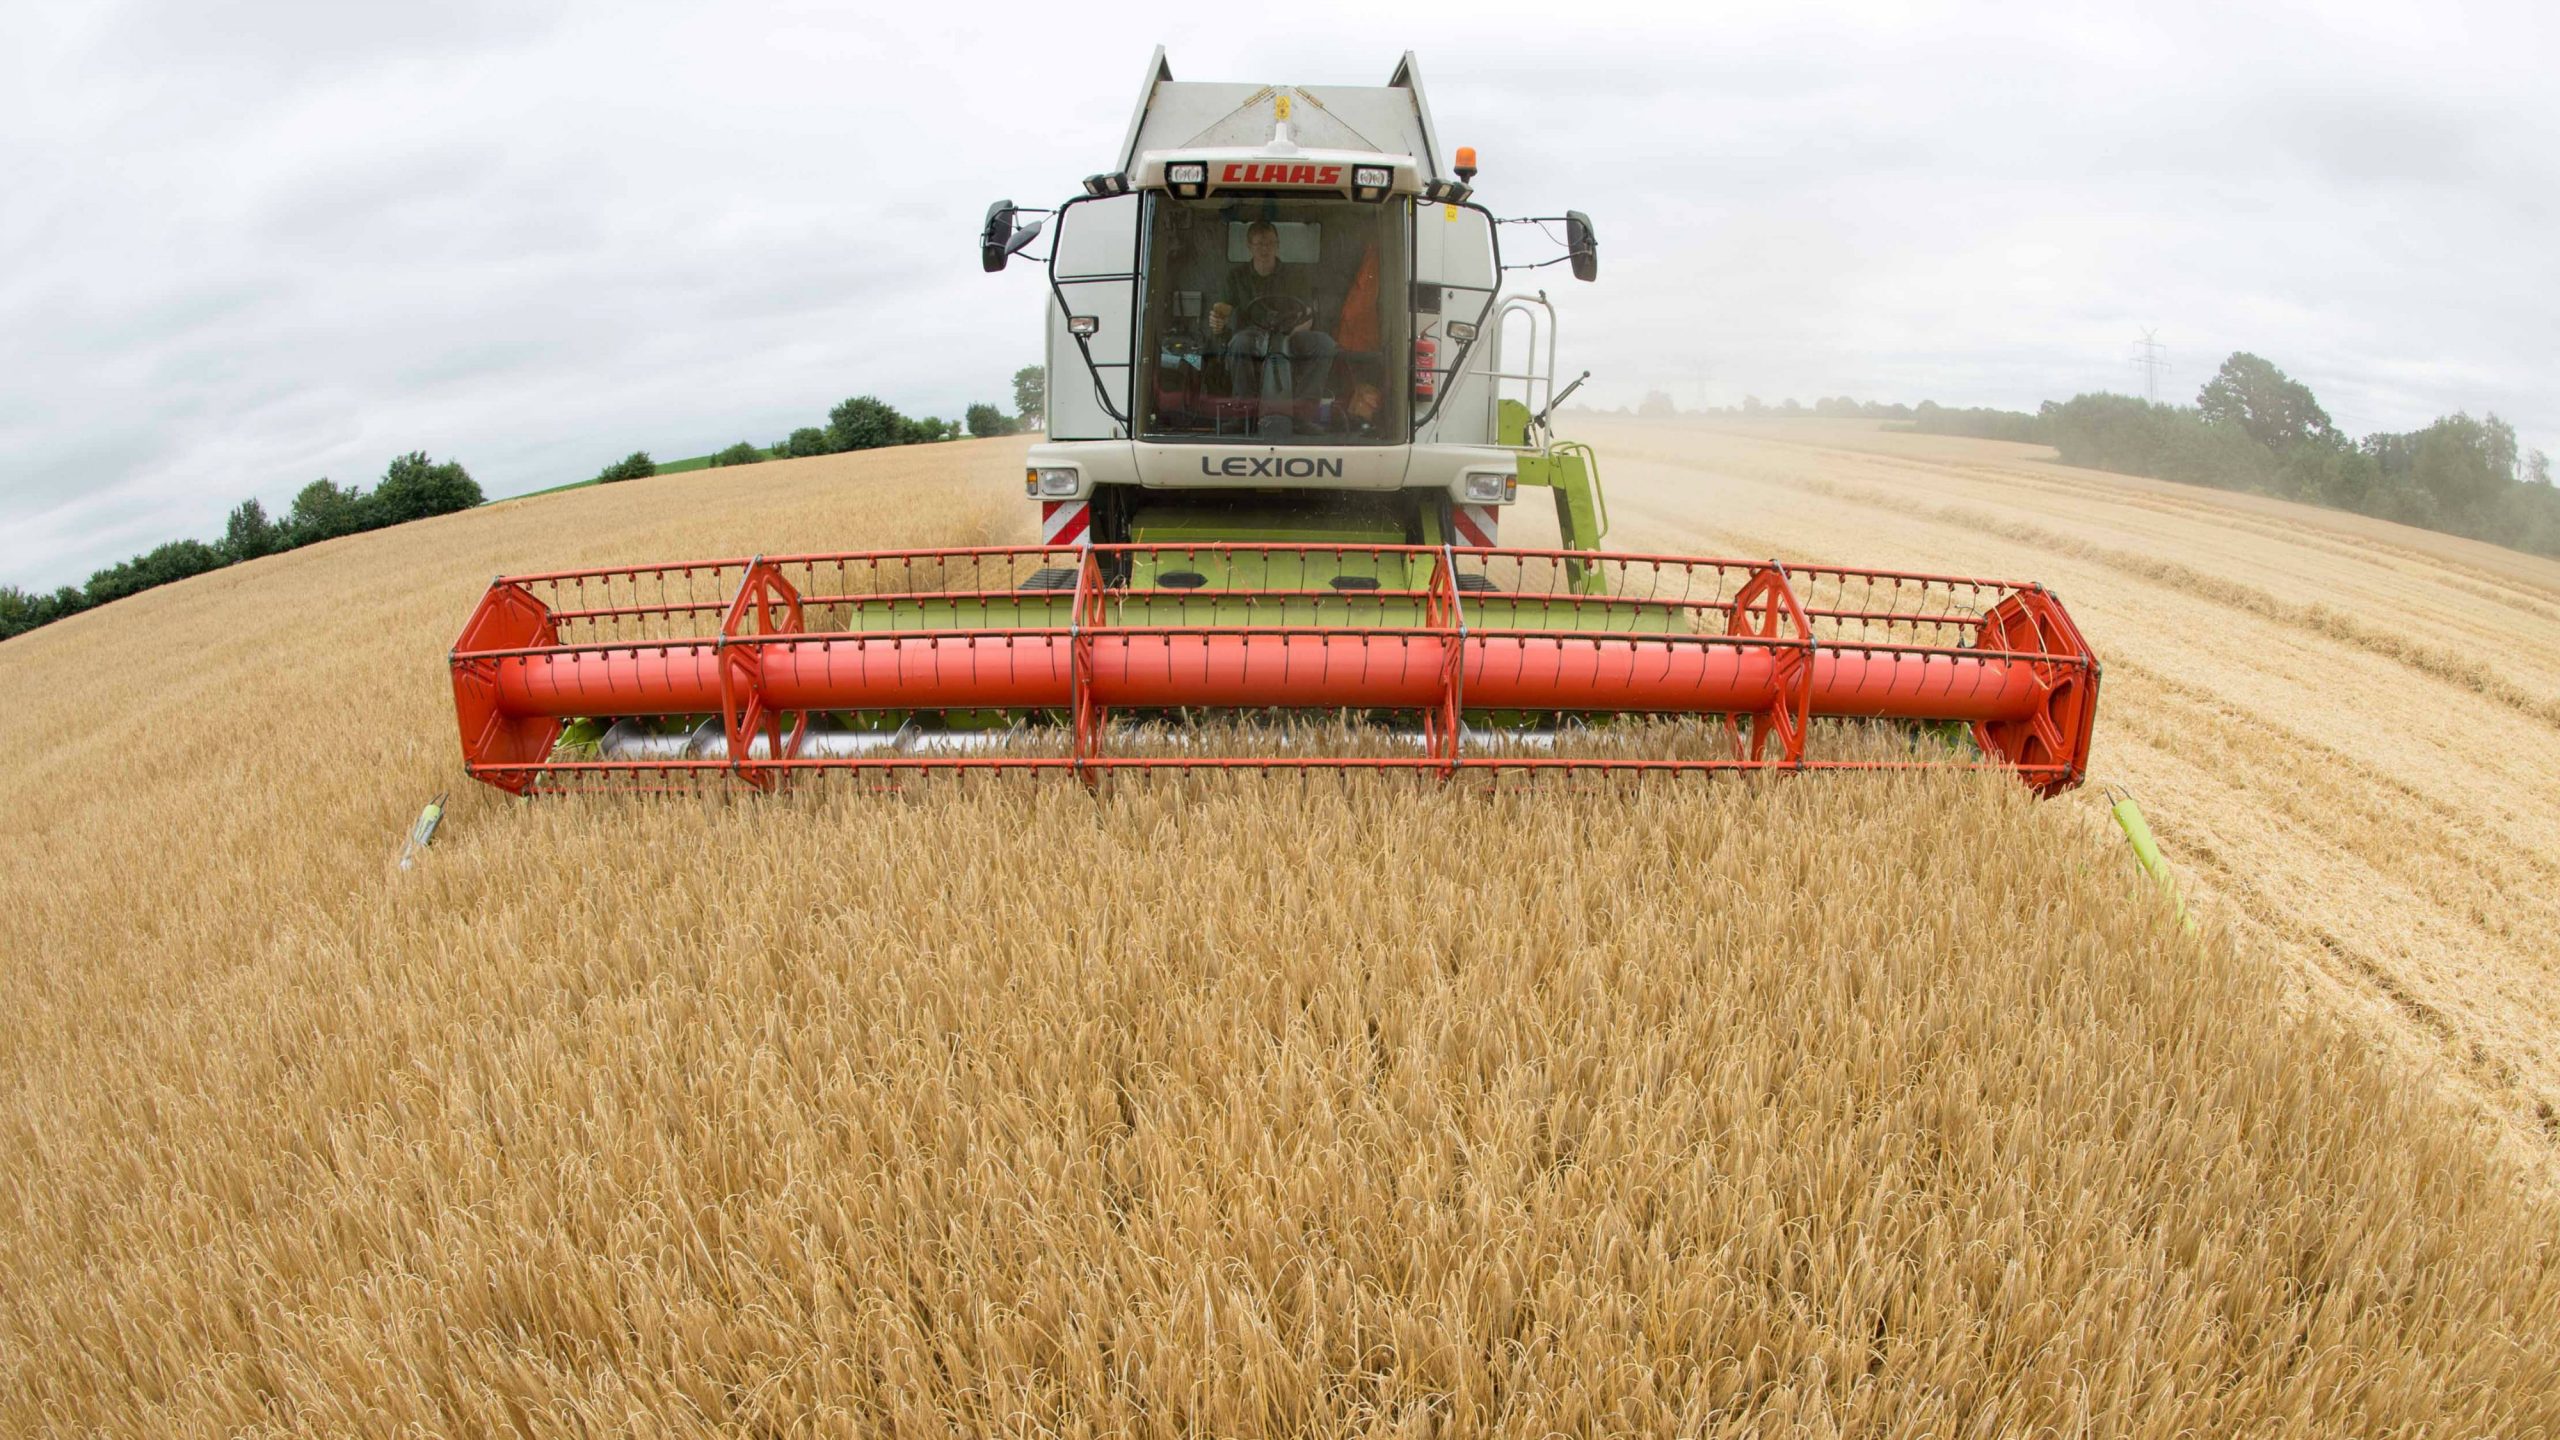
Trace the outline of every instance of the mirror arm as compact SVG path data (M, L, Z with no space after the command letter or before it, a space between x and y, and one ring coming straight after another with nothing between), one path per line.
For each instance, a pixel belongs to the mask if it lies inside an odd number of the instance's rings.
M1054 214L1051 210L1014 205L1010 200L1001 200L989 207L979 235L983 268L990 273L1002 270L1009 258L1018 253L1039 233L1044 222L1035 219L1028 228L1016 229L1016 219L1025 215L1044 216Z
M1574 250L1571 232L1578 218L1576 214L1570 213L1566 215L1496 218L1493 223L1500 225L1528 225L1563 224L1568 227L1568 236L1564 242L1566 253L1544 261L1499 266L1502 271L1531 270L1572 262L1580 252ZM1586 217L1580 219L1587 236L1590 225ZM1550 233L1546 238L1554 240Z

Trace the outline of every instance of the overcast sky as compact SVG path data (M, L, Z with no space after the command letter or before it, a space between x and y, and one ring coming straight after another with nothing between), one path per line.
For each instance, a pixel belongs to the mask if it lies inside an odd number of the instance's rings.
M2548 5L1699 6L1332 4L991 5L599 4L11 1L0 29L0 582L48 589L167 538L212 536L244 496L279 510L313 477L368 485L405 449L461 459L493 496L579 479L636 447L668 459L780 436L854 392L942 416L1008 395L1011 372L1039 357L1037 272L980 273L972 240L989 200L1051 203L1114 158L1150 47L1166 43L1178 78L1376 85L1416 49L1444 144L1479 147L1479 196L1499 214L1593 213L1605 256L1599 285L1540 272L1566 303L1563 362L1608 406L1663 387L1684 404L1829 395L2023 407L2093 387L2139 391L2131 342L2155 327L2173 366L2163 390L2187 399L2230 349L2254 349L2309 383L2348 431L2411 428L2458 408L2507 416L2531 445L2560 452L2560 33Z

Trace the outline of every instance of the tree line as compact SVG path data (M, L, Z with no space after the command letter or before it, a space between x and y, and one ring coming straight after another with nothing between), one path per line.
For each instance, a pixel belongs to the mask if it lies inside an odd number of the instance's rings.
M1039 425L1045 400L1045 367L1031 364L1014 375L1015 403L1011 413L995 404L982 402L968 405L961 420L950 422L934 416L908 417L875 395L849 397L831 409L825 425L800 427L766 448L742 440L712 455L701 468L723 468L782 458L802 458L903 445L934 443L968 436L977 439L1011 434ZM594 479L599 484L653 476L661 469L646 451L639 451L604 467Z
M957 439L963 434L980 438L1012 434L1018 427L1014 418L992 403L978 403L968 406L961 421L946 421L934 416L910 418L876 396L864 395L844 400L830 410L826 425L799 427L769 449L773 458L794 458Z
M1847 396L1817 398L1809 407L1790 396L1772 404L1747 394L1737 406L1713 406L1687 413L1753 417L1869 418L1900 422L1902 427L1982 438L2033 441L2041 439L2038 417L2026 413L1985 409L1949 409L1927 400L1917 403L1863 401ZM1668 392L1654 390L1633 411L1640 418L1670 418L1680 414Z
M2309 388L2255 353L2233 352L2188 406L2108 393L2085 393L2029 412L1863 402L1847 397L1822 398L1808 408L1789 398L1772 407L1751 396L1729 413L1882 418L1916 431L2052 445L2066 464L2258 493L2318 504L2560 558L2560 495L2547 454L2522 450L2513 427L2494 414L2455 413L2416 431L2350 437L2339 430ZM1656 391L1638 409L1639 416L1674 414L1669 395Z
M2053 445L2067 464L2279 496L2560 558L2560 498L2548 454L2522 450L2512 426L2494 414L2453 413L2413 432L2375 432L2356 440L2339 431L2309 388L2257 354L2234 352L2189 405L2154 403L2126 395L2087 392L2064 402L2045 402L2035 415L1994 411L1914 413L1915 429L2031 440Z
M135 593L239 562L348 534L482 505L484 493L459 462L433 462L421 451L395 458L372 491L319 479L302 489L285 515L271 518L255 497L234 508L219 540L176 540L93 573L84 585L61 587L48 595L0 585L0 640ZM873 395L853 397L832 408L825 427L804 427L768 448L741 441L685 468L722 468L789 456L807 456L952 439L1006 435L1039 425L1045 405L1045 368L1032 364L1015 373L1013 412L989 403L970 404L959 422L907 417ZM594 479L607 483L653 475L661 469L644 450L607 465Z
M470 508L483 503L482 490L458 461L434 462L422 450L394 458L372 491L319 478L302 489L285 515L271 518L258 499L246 499L229 513L222 536L214 541L180 539L94 572L83 586L63 586L50 594L34 594L15 586L0 587L0 639L148 589L234 564L344 535Z

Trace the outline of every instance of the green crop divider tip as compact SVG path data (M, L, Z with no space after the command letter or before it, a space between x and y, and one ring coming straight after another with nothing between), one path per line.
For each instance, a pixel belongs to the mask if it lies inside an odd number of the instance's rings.
M405 840L398 863L400 870L412 869L416 855L430 845L442 818L447 797L441 794L423 808Z
M2111 812L2125 835L2141 867L2149 874L2172 904L2181 923L2191 934L2195 928L2179 894L2174 878L2161 853L2156 840L2139 806L2130 794L2110 785L2106 792L2111 800Z

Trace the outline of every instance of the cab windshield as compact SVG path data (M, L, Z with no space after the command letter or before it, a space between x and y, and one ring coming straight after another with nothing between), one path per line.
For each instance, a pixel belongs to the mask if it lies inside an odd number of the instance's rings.
M1153 192L1147 198L1137 397L1140 436L1160 440L1389 444L1405 442L1411 401L1408 206L1345 200L1217 197L1188 201Z

